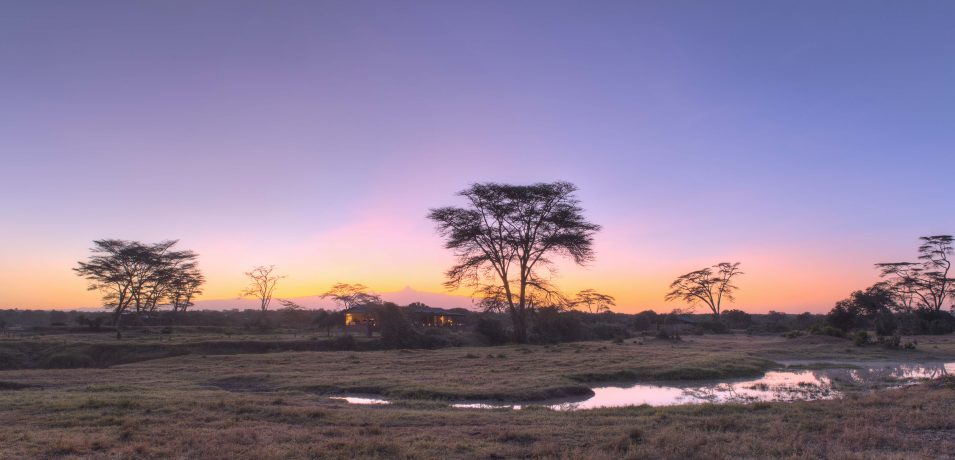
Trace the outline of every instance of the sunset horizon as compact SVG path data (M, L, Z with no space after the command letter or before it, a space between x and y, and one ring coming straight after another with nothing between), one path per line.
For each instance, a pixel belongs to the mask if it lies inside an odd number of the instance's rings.
M955 0L6 0L0 3L0 403L0 459L352 460L885 459L953 459L955 441Z
M453 259L426 218L430 208L457 203L455 193L479 181L524 184L564 180L575 184L587 218L604 227L595 237L595 259L584 268L565 263L555 282L569 292L591 287L615 296L623 312L662 307L667 285L679 274L728 260L744 265L736 307L755 311L824 312L840 299L879 280L875 263L911 259L919 237L955 232L955 213L936 211L949 205L955 134L940 121L954 119L951 84L955 63L939 57L955 53L941 4L928 3L909 9L887 3L856 9L851 2L827 5L822 16L810 8L752 5L737 11L708 4L689 8L664 2L604 3L583 10L572 2L521 5L324 3L224 8L217 2L202 2L183 12L157 5L141 6L105 3L81 5L9 5L1 36L4 65L0 147L5 154L2 240L0 308L65 308L94 305L98 298L71 270L96 239L115 238L152 242L174 239L198 254L208 282L200 299L234 298L244 285L243 272L259 265L276 265L287 277L276 294L287 297L314 295L336 282L359 282L384 293L408 286L443 294L444 273ZM887 23L912 27L896 39L881 32Z

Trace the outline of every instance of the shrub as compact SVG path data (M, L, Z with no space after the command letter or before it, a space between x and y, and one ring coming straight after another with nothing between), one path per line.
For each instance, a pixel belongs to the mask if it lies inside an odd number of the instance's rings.
M927 324L926 331L928 334L937 335L949 334L955 331L955 317L948 313L943 311L921 311L917 313L918 317Z
M376 316L380 331L382 345L388 348L411 348L419 346L422 342L421 337L404 315L400 309L394 303L387 303L379 307Z
M632 325L635 330L644 331L649 330L654 325L660 323L659 315L655 312L651 310L647 310L636 314L633 319Z
M842 330L829 325L814 325L809 329L809 333L815 335L826 335L841 338L845 338L846 334Z
M703 331L711 333L719 334L728 333L729 331L728 327L722 322L718 321L708 321L700 323L700 327Z
M858 309L850 300L844 300L838 302L826 316L828 324L844 332L848 331L854 326L859 315Z
M460 346L464 344L459 336L451 331L443 328L429 328L424 331L424 335L416 332L418 343L417 347L432 349L453 346Z
M350 335L346 335L335 338L333 342L335 349L340 350L354 350L356 346L356 342L354 338Z
M874 319L876 334L880 336L889 336L894 334L898 328L897 323L891 311L887 308L883 308L874 314Z
M804 335L806 334L802 331L796 330L795 330L783 333L783 337L790 339L796 338Z
M598 323L589 327L589 337L604 340L612 339L612 340L629 338L631 335L629 331L623 326L618 324L604 323Z
M897 349L901 348L901 337L897 335L893 335L889 336L881 336L878 338L878 342L887 348L892 349Z
M568 313L563 313L555 308L549 307L538 309L534 318L534 325L532 331L532 337L534 342L543 343L554 343L580 340L584 338L583 326L579 319Z
M739 329L745 329L751 326L753 322L751 315L741 310L731 309L722 312L720 316L722 321L730 328Z
M491 345L498 345L506 343L508 340L508 334L502 322L496 318L488 317L483 317L478 320L475 331L486 344Z
M796 316L793 321L795 327L801 329L806 329L817 323L821 322L819 318L823 316L818 314L818 316L808 312L804 312Z
M938 335L952 333L955 329L955 318L950 313L942 311L938 311L918 310L918 311L899 314L897 319L899 332L902 334L919 335L926 334Z
M853 342L856 346L862 346L867 344L870 342L870 338L868 332L864 331L859 331L854 334L852 338Z
M681 339L680 333L675 330L671 331L664 327L658 330L656 338L660 339L669 340L680 341Z

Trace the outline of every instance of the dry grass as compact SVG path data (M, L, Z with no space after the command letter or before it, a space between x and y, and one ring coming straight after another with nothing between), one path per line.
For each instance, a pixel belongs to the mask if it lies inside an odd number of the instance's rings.
M452 397L495 394L509 400L529 394L520 388L556 388L581 385L580 380L599 375L631 374L640 378L744 374L767 364L763 357L794 359L937 359L955 356L955 343L950 336L923 340L919 352L885 352L871 347L845 352L844 342L708 336L673 345L667 342L570 344L553 347L454 348L430 351L357 352L306 352L219 356L183 356L99 369L5 371L0 373L0 446L0 458L409 458L766 458L940 458L955 452L955 385L952 380L829 401L741 405L707 405L660 408L641 407L573 412L450 409L444 403L426 400L405 400L389 406L354 406L325 397L321 391L367 387L388 394L419 397Z

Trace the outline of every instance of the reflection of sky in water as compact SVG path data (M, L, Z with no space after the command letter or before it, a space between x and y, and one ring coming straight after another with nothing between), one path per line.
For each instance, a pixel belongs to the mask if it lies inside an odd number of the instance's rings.
M367 397L345 396L333 396L329 399L343 400L351 404L369 405L386 404L390 404L390 401L382 399L373 398Z
M560 410L571 410L641 405L662 406L679 404L771 401L778 402L837 398L841 393L833 389L833 384L874 385L897 385L919 379L934 378L955 372L955 363L930 363L926 364L881 364L863 368L780 371L772 371L757 379L725 382L709 382L696 385L674 384L646 385L641 384L624 387L593 387L595 395L585 401L557 404L550 407Z
M900 364L886 363L854 363L857 368L847 369L794 370L771 371L756 379L716 382L712 381L689 384L685 382L671 382L656 384L640 384L625 386L593 387L594 395L586 400L541 402L534 404L548 406L556 410L570 410L647 405L656 406L708 403L744 403L761 401L780 402L838 398L842 394L833 388L834 384L883 387L897 386L921 379L935 378L948 374L955 374L955 363ZM475 402L452 404L455 408L511 409L521 409L522 405ZM341 399L354 404L389 404L386 400L364 397L341 396L333 399Z
M642 405L661 406L681 404L735 402L778 401L809 400L834 397L838 394L832 390L832 380L822 371L772 371L757 379L717 383L711 382L696 385L674 384L651 385L641 384L624 387L593 387L595 395L585 401L555 405L554 409L569 410Z

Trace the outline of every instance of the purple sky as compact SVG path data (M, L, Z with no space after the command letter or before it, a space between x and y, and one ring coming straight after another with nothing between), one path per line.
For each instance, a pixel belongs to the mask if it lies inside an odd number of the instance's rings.
M280 296L314 295L337 281L363 282L380 291L416 290L440 292L443 271L452 261L424 217L430 207L456 203L453 193L476 181L531 182L562 179L576 183L589 217L606 228L597 240L598 260L588 268L565 267L559 280L569 291L591 286L616 296L626 311L660 306L667 282L683 272L728 259L744 263L739 306L754 310L825 310L837 299L875 280L874 262L913 258L918 235L955 232L952 195L955 160L955 3L948 1L830 1L631 1L550 1L132 2L8 1L0 5L0 215L0 307L95 306L98 297L69 271L95 238L114 237L152 241L173 237L200 253L209 279L206 298L233 298L243 284L242 272L258 264L277 264L288 276Z

